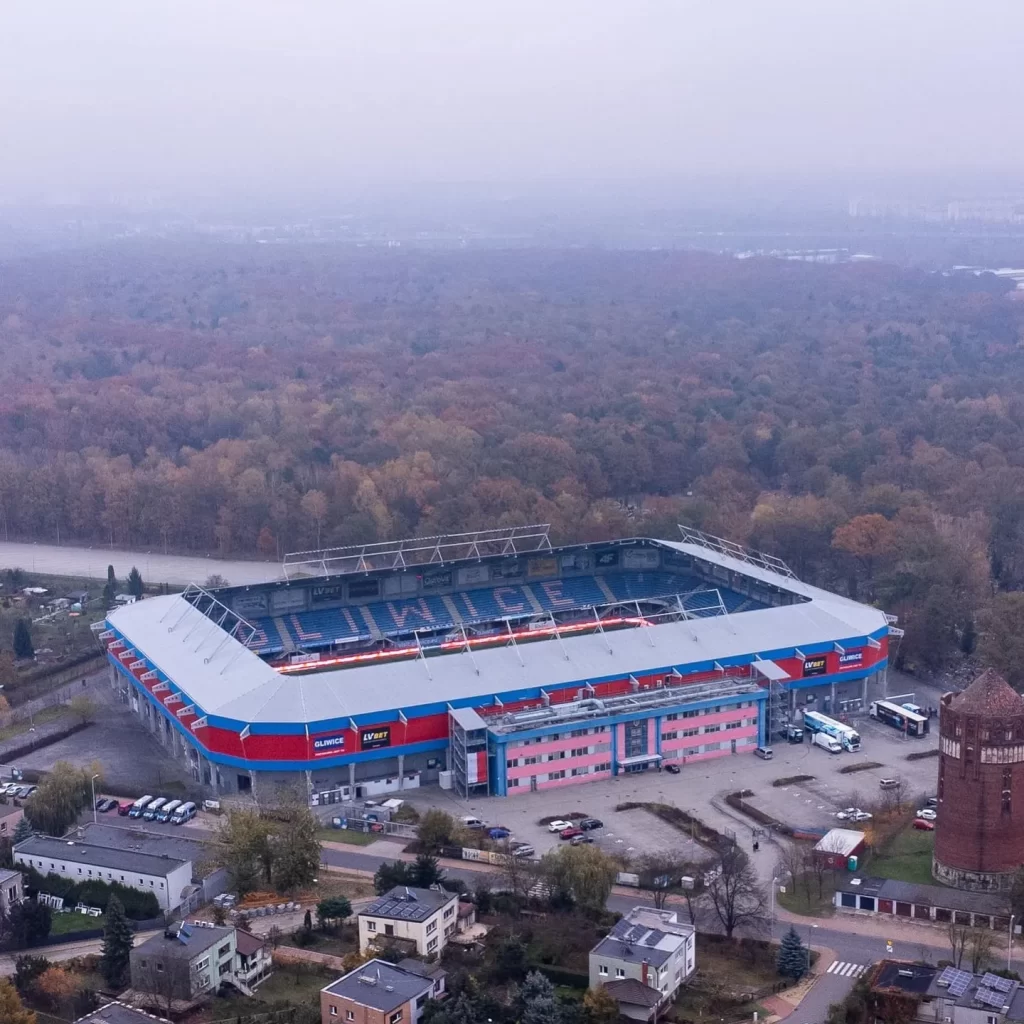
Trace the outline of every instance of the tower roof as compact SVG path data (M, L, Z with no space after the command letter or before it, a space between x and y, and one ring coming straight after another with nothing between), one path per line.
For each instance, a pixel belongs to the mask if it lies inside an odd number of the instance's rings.
M1024 700L999 673L989 667L977 677L964 691L953 698L951 705L956 711L988 716L1011 716L1024 715Z

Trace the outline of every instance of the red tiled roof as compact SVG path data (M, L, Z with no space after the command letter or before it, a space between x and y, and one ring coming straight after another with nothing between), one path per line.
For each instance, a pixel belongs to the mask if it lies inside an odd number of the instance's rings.
M626 979L608 982L604 986L607 992L620 1002L647 1007L655 1007L661 1000L661 995L659 991L635 979Z
M266 939L259 937L239 928L236 933L236 948L239 953L245 956L251 956L266 944Z
M1024 700L998 672L990 668L984 671L964 691L953 698L950 705L955 711L990 716L1013 716L1024 715Z

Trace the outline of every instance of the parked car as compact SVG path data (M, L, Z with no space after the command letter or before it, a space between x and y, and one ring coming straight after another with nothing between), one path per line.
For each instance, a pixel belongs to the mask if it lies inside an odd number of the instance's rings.
M926 800L926 806L932 808L937 807L939 801L937 797L931 797Z
M881 789L885 790L898 788L900 784L900 780L895 778L884 778L879 780L879 785Z
M669 763L664 765L664 769L669 773L674 774L680 774L680 766L674 763Z
M595 840L592 836L585 834L581 834L572 837L569 841L572 846L584 844L591 844L595 842Z
M560 832L560 838L563 840L569 840L575 837L584 835L583 831L579 828L575 826L570 826Z
M536 853L534 847L528 843L522 842L515 842L510 845L510 850L513 857L527 857L532 856Z
M551 833L561 832L565 829L574 827L572 822L560 819L556 819L548 824L548 831Z
M768 760L773 758L773 750L769 747L757 747L754 752L756 756L762 759Z
M934 831L936 826L934 822L920 818L916 818L913 823L913 828L926 831Z
M117 801L112 798L106 797L97 801L97 810L101 813L107 813L118 807Z
M117 811L118 815L127 817L134 806L134 801L125 801L118 804Z
M933 821L937 819L937 813L934 809L928 808L917 810L915 818Z
M579 828L585 831L588 831L604 827L604 823L599 819L592 817L583 818L579 823Z
M848 807L836 812L835 817L840 820L848 820L857 812L858 808L854 807Z
M492 840L496 840L507 839L512 834L508 828L501 826L497 826L489 829L487 833Z
M486 824L480 819L474 816L464 816L462 819L463 826L469 829L474 830L482 829L486 828Z

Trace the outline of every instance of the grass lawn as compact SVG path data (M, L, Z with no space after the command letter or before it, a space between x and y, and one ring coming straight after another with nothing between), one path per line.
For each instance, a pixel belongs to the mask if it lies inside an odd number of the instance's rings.
M779 906L791 912L805 916L819 917L830 916L834 909L832 901L835 893L835 881L829 872L822 880L822 895L819 897L817 879L813 877L809 880L809 895L807 885L802 879L796 884L787 884L785 894L776 889L776 901Z
M932 857L934 846L934 833L906 827L894 837L884 850L873 857L868 867L871 874L879 877L921 884L934 884L931 872Z
M79 931L104 928L105 916L93 917L73 912L61 914L53 914L50 934L51 938L60 936Z
M236 994L217 998L197 1016L191 1018L195 1023L213 1021L234 1020L238 1017L249 1017L267 1012L270 1007L280 1007L284 1004L297 1005L319 1006L319 992L327 984L336 979L338 972L327 972L301 967L296 968L275 966L274 972L258 986L252 999Z
M379 840L382 836L378 833L368 833L345 829L323 828L318 831L318 837L321 842L334 842L357 846L368 846Z
M6 741L29 731L33 726L38 727L59 720L72 714L71 708L61 705L57 705L45 708L34 714L31 720L27 718L23 721L16 722L0 730L0 742Z

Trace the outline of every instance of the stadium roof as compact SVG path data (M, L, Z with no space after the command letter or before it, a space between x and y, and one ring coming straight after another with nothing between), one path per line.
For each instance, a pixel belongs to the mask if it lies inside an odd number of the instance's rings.
M592 633L426 658L413 658L301 675L282 675L178 595L151 598L110 612L107 622L207 715L239 723L278 725L330 722L437 703L466 701L510 692L657 672L672 667L739 663L755 655L766 660L797 648L808 652L844 640L863 643L866 637L883 635L889 624L883 612L699 544L657 541L665 546L800 595L805 601L737 614L662 623L604 633Z

